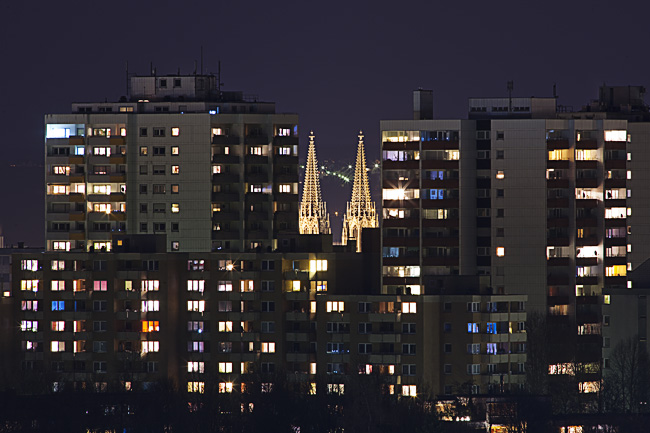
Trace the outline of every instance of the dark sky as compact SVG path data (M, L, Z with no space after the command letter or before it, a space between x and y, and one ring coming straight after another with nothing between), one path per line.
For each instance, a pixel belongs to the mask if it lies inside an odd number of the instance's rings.
M305 153L309 129L316 131L319 160L354 161L357 130L365 130L368 156L371 161L379 157L379 120L411 118L412 89L420 87L434 90L436 118L465 117L468 96L505 96L507 80L515 80L514 96L550 96L556 82L561 104L577 107L596 97L600 83L648 85L650 62L646 46L650 35L648 3L627 0L476 1L352 1L225 1L171 0L57 1L4 1L0 6L0 96L0 148L0 224L9 243L23 240L32 245L43 244L43 207L42 168L29 167L43 164L43 114L68 112L72 101L116 100L125 93L125 63L132 72L146 74L152 61L159 74L193 71L203 45L205 71L216 72L218 59L222 61L222 79L227 90L240 90L277 103L278 111L300 113L302 157ZM326 180L323 189L331 211L342 209L351 189Z

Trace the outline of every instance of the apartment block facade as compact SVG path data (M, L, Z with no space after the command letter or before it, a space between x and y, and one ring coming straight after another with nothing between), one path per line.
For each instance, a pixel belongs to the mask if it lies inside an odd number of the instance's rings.
M15 255L12 320L16 323L12 350L16 384L23 392L36 393L65 389L122 390L145 390L158 381L171 380L188 393L217 392L238 392L258 379L269 388L279 375L315 392L343 393L350 375L379 374L387 393L414 397L426 391L441 394L502 392L523 387L526 357L526 297L505 295L454 295L380 294L372 289L379 266L368 266L367 257L352 250L332 250L330 235L320 247L269 253L179 253L126 251L127 239L117 239L114 252L53 252ZM301 236L294 245L317 242L317 236Z
M648 123L628 106L615 112L591 110L568 112L555 108L555 98L470 99L469 120L440 120L426 119L381 121L383 198L382 255L383 293L438 293L446 289L440 283L445 275L489 275L492 292L527 295L529 311L541 312L557 336L549 356L549 374L563 374L556 366L577 362L593 374L602 367L602 346L603 306L609 303L615 290L633 288L628 273L650 258L648 247L648 173ZM584 383L595 384L599 375L586 373Z
M72 114L46 114L45 164L46 170L46 249L50 251L110 251L112 234L166 234L168 251L242 251L276 249L278 234L297 231L298 187L298 116L293 114L276 114L274 103L260 102L239 92L222 91L213 75L129 76L128 96L117 102L72 104Z

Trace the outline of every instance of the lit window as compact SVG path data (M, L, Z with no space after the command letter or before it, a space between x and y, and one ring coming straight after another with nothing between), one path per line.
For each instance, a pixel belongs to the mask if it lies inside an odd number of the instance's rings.
M611 300L611 295L603 295L603 304L608 305L610 304Z
M65 289L65 281L61 280L55 280L51 281L51 290L54 291L64 291Z
M180 172L180 166L178 165L172 165L171 168L171 174L176 175L178 175Z
M33 271L37 271L38 269L38 260L21 260L21 270Z
M179 208L179 204L177 203L172 203L171 206L171 212L174 213L179 213L180 209Z
M204 386L205 386L204 382L196 381L191 381L187 383L187 389L188 393L199 393L203 394L204 392Z
M467 329L468 331L468 333L479 333L480 331L480 327L479 323L468 323Z
M402 313L416 313L417 311L417 304L414 302L402 302Z
M172 146L171 149L171 154L177 156L175 155L179 155L179 147L177 146Z
M605 269L605 276L607 277L611 277L626 276L627 268L626 270L626 265L616 265L612 266L607 266Z
M160 286L159 281L160 280L142 280L141 283L141 290L146 292L149 291L158 291Z
M110 156L111 154L111 148L109 147L94 147L93 150L93 155L100 156Z
M52 173L56 175L62 175L69 176L70 171L70 167L68 166L53 166L52 169Z
M290 128L278 128L277 136L289 136L291 135L291 131Z
M220 321L218 324L218 328L219 332L232 332L233 328L233 322L231 321Z
M142 350L142 354L159 352L159 341L142 341L141 348Z
M606 208L605 211L605 218L608 219L621 219L626 218L627 214L627 209L623 207L618 207L614 208Z
M344 393L344 384L327 384L327 390L328 394L334 394L343 395Z
M21 310L24 311L38 311L38 301L34 300L30 300L28 301L21 301Z
M22 322L21 320L21 331L26 332L38 332L38 321L23 320Z
M625 130L606 130L605 129L604 134L605 141L614 141L623 142L627 141L627 131Z
M405 396L409 396L413 397L417 396L417 389L416 385L402 385L402 395Z
M254 291L254 281L252 280L241 280L240 283L240 292L250 292Z
M232 291L232 281L218 281L217 287L218 289L218 291L224 292L228 292Z
M51 344L51 352L61 352L65 351L65 342L63 341L52 341Z
M127 133L126 128L122 127L121 129L120 127L120 136L125 137L126 137ZM120 109L123 108L131 108L131 109L134 107L120 107Z
M97 281L97 280L93 282L93 291L107 291L107 281L103 280L101 281Z
M188 373L204 373L204 362L193 361L189 361L187 365L187 369Z
M160 328L159 321L142 321L142 332L145 333L156 332L160 331Z
M231 382L220 382L219 385L219 393L232 393L233 387L233 383Z
M311 272L322 271L327 271L327 260L310 260L310 270Z
M61 332L65 330L65 321L52 321L51 324L51 330L57 332Z
M94 203L93 206L93 211L96 212L100 212L108 214L112 213L111 212L111 204L109 203Z
M571 158L571 151L568 149L557 149L548 152L548 159L549 161L556 160L570 160Z
M262 155L262 147L260 146L255 146L250 148L250 154L253 155Z
M233 369L233 364L230 362L219 362L219 373L232 373Z
M279 192L282 193L291 193L291 185L289 184L280 184L279 187Z
M497 179L501 180L505 178L505 175L503 171L497 171L496 175L496 179Z
M48 188L48 194L55 195L67 195L69 194L70 186L68 185L49 185Z
M262 342L261 345L261 352L264 353L275 353L275 343L273 342Z
M496 252L497 257L503 257L505 254L505 248L503 247L497 247Z
M187 285L187 286L188 291L197 291L202 293L204 292L205 282L204 280L188 280Z
M39 280L21 280L21 290L25 291L29 291L38 292Z
M179 136L180 134L180 128L178 127L172 127L171 130L171 135L174 136Z
M142 301L141 302L141 311L144 312L150 312L159 311L160 305L160 301L156 300L144 300Z
M64 311L65 309L65 301L51 301L51 310L54 311Z
M68 241L53 241L52 244L53 250L58 251L69 251L70 249L70 242Z
M193 301L191 300L187 302L188 310L188 311L193 312L204 312L205 310L205 301L203 300L197 300Z
M326 306L326 311L329 312L344 312L344 302L342 301L327 301Z

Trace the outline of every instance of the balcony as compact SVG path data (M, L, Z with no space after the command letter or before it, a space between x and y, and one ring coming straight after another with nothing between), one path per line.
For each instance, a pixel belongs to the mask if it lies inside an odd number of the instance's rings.
M216 222L231 221L237 221L239 218L239 212L237 211L222 211L218 212L214 212L212 216L212 221Z
M619 160L611 159L605 161L605 168L606 170L613 169L626 169L627 165L626 164L626 160Z
M229 164L239 164L240 162L240 158L238 155L226 154L214 154L212 157L212 162L214 163Z
M252 173L248 172L250 173L245 173L245 177L244 181L250 183L255 183L259 184L264 183L268 183L269 179L269 174L265 172L259 173Z
M274 136L273 139L273 145L276 146L291 146L298 145L299 143L299 139L298 137L286 136Z
M245 157L245 164L249 165L254 164L260 164L265 165L269 163L269 157L265 155L253 155L247 154Z
M547 142L547 149L549 150L562 149L568 149L570 148L569 141L570 140L562 138L560 139L548 139Z
M237 173L220 173L218 174L213 174L212 179L213 183L221 183L219 184L228 183L236 183L240 182L240 175Z
M212 138L212 144L219 145L236 145L240 143L239 137L235 135L213 135Z
M270 142L268 136L264 135L247 135L244 140L245 145L266 145Z
M211 196L212 202L227 203L236 203L240 201L238 192L213 192Z
M239 239L239 231L237 230L213 230L212 233L212 240L222 240Z

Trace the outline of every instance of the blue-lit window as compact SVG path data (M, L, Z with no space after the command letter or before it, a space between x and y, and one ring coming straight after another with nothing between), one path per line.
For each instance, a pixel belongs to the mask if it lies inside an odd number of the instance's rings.
M444 178L444 171L430 171L429 173L429 177L431 180L435 180L438 179L443 180Z
M81 156L83 156L85 153L85 147L83 146L74 146L74 155Z
M480 328L478 323L468 323L468 333L478 333L480 332Z
M430 192L430 197L428 197L432 200L440 199L444 199L445 192L444 189L431 189Z
M52 311L64 311L65 309L65 302L63 301L51 301Z
M487 325L486 332L489 334L497 334L497 328L496 323L492 322L488 322Z

